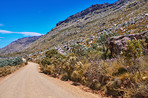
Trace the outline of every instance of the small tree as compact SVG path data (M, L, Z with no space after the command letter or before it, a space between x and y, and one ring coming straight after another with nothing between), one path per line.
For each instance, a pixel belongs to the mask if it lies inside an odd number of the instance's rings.
M140 64L138 64L138 58L142 56L143 56L142 46L141 43L143 41L139 40L137 40L135 39L130 41L126 44L128 44L127 49L127 50L123 52L124 58L125 62L126 60L126 66L127 64L130 70L130 72L131 70L133 74L134 72L135 71L139 71L140 74L139 67Z

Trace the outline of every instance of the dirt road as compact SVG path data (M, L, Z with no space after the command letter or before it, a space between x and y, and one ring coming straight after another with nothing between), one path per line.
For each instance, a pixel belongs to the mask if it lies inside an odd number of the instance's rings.
M0 80L0 98L99 98L99 96L86 92L82 90L78 87L76 87L58 79L57 79L50 77L49 77L38 72L38 64L33 63L29 62L28 65L16 72L8 76L3 79Z

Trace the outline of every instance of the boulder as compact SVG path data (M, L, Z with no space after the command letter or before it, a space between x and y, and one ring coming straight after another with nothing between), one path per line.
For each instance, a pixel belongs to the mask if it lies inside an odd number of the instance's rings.
M116 56L120 54L122 52L120 51L125 51L127 48L127 43L129 40L138 39L146 39L148 40L148 38L146 36L146 35L148 32L148 31L144 31L146 32L133 34L125 35L117 36L108 38L106 44L109 49L110 49L112 56ZM148 43L147 41L146 43Z

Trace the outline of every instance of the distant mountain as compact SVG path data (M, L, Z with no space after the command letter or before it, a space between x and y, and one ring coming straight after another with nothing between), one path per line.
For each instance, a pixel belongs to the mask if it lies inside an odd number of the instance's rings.
M0 54L10 54L20 52L25 50L28 46L30 44L40 38L42 36L34 36L32 37L27 37L19 39L15 41L14 41L5 47L0 49Z

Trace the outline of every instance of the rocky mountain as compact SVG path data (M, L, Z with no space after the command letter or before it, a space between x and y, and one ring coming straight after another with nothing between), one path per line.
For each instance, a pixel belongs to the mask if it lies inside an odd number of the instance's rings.
M130 34L143 32L148 30L148 0L118 0L118 1L112 4L104 3L106 4L99 4L93 5L85 10L75 14L69 17L65 20L58 23L57 24L55 28L54 28L45 35L44 35L37 40L31 43L32 44L25 45L23 45L28 47L22 48L24 49L20 48L19 51L26 52L29 54L32 53L41 53L41 51L45 51L51 48L55 48L59 49L64 50L64 48L78 42L80 43L84 43L86 45L93 42L97 39L98 39L100 34L103 33L112 33L118 35ZM13 47L10 53L16 52ZM8 50L12 48L8 48L4 51L5 53L7 49ZM20 47L20 45L18 46L15 47ZM18 52L18 48L17 51Z
M101 33L107 32L111 33L115 33L119 35L126 34L139 33L147 30L148 28L147 23L148 25L148 14L147 16L148 10L148 1L146 0L118 0L118 1L112 4L104 3L106 4L99 4L93 5L85 10L75 14L69 17L65 20L64 21L60 21L55 28L54 28L35 42L29 45L28 51L31 50L35 52L36 51L41 51L46 50L50 48L56 48L54 47L62 48L68 45L75 44L73 43L80 42L86 42L92 38L92 37L96 37Z
M27 48L27 46L41 37L42 36L34 36L32 37L27 37L19 39L15 41L14 41L5 47L1 49L0 50L0 54L4 54L2 53L7 54L15 53L23 51Z

